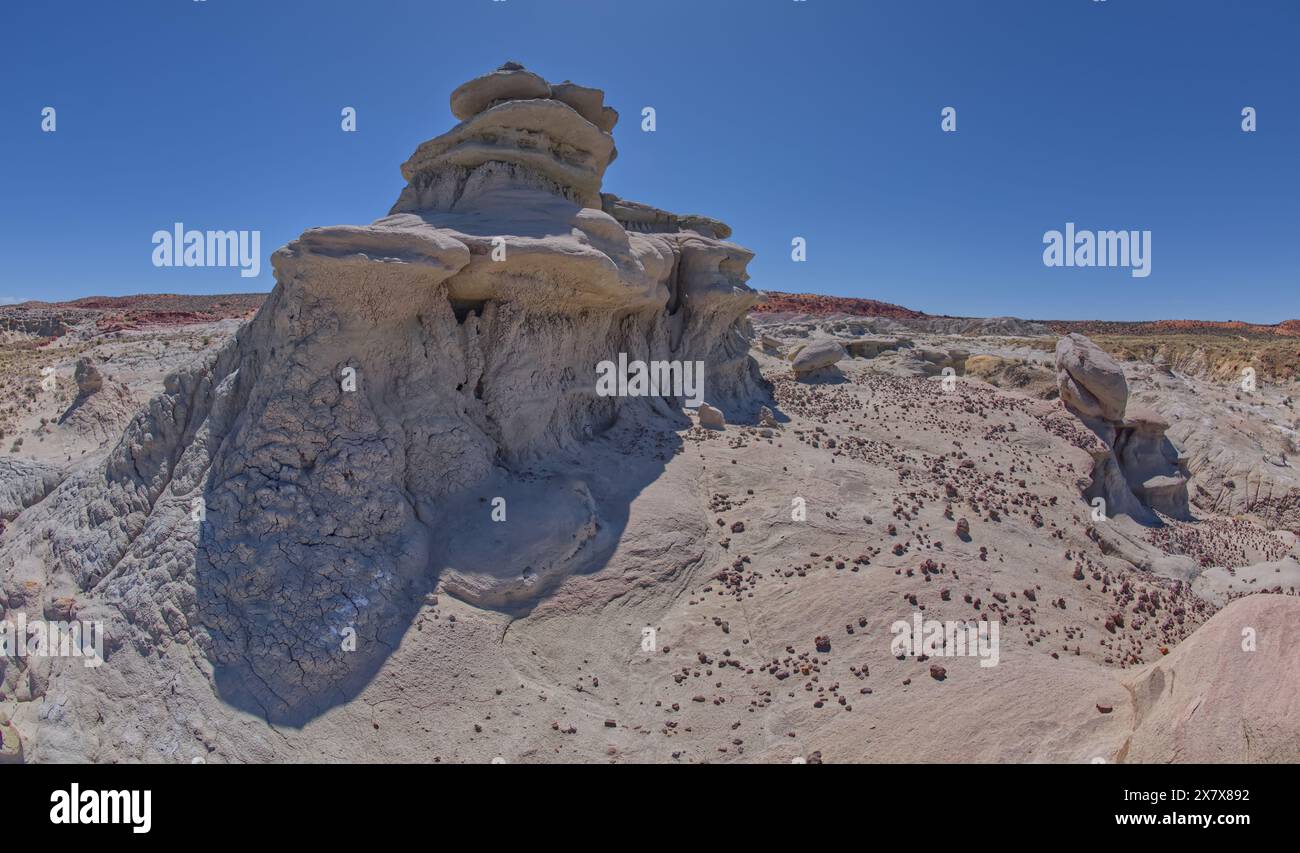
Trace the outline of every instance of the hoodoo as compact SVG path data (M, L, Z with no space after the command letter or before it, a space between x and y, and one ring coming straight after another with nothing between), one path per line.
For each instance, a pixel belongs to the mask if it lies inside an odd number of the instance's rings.
M521 607L575 569L591 570L609 532L601 497L583 470L582 447L615 424L661 419L686 425L679 398L597 395L597 364L608 361L703 363L710 402L730 411L745 409L763 385L740 324L758 295L745 284L751 252L725 240L731 229L707 217L681 216L601 193L602 177L616 154L612 132L618 114L603 104L603 91L566 83L553 85L512 62L455 90L451 109L462 123L418 147L401 171L408 183L389 214L371 224L313 228L272 255L277 285L257 316L215 356L169 377L165 392L131 423L101 469L76 475L39 508L15 573L31 580L34 604L49 585L75 597L94 588L111 624L110 641L152 650L176 637L193 638L207 655L222 695L273 720L300 721L340 698L376 671L375 650L390 649L433 582L483 607ZM76 497L89 508L71 525L40 523ZM513 524L493 524L483 497L499 498Z
M1084 335L1072 333L1060 339L1055 350L1060 397L1065 406L1101 440L1093 446L1094 471L1085 496L1105 500L1107 513L1128 515L1141 523L1156 524L1160 521L1152 510L1177 519L1190 519L1187 485L1186 457L1166 435L1170 424L1154 412L1128 405L1129 388L1121 365Z

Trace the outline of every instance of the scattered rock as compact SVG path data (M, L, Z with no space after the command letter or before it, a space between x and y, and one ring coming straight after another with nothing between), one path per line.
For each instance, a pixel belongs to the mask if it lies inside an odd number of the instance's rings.
M18 731L9 721L0 721L0 764L23 764L23 747Z
M702 403L697 409L700 427L717 430L724 430L726 425L723 412L717 408L712 406L707 403Z

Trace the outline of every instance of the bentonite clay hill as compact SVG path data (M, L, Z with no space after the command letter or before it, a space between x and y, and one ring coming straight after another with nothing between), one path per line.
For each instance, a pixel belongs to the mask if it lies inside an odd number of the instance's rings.
M195 360L165 377L117 439L73 457L32 460L16 452L1 473L0 600L6 618L102 620L108 628L103 665L49 657L0 657L0 731L7 760L175 761L1116 761L1297 760L1297 518L1281 503L1252 499L1230 516L1196 488L1246 464L1250 440L1271 453L1291 390L1264 384L1248 402L1206 379L1112 359L1084 337L1063 339L1024 322L767 314L745 317L760 296L746 285L749 255L716 219L679 215L601 193L617 118L599 90L547 80L510 63L452 94L456 128L421 146L402 168L407 184L390 214L369 225L312 229L273 255L278 285L254 318L236 331L213 327ZM704 405L692 416L682 397L598 395L597 364L626 360L704 362ZM900 654L891 625L919 619L999 625L995 656ZM141 397L149 382L118 378L97 353L76 352L57 365L68 395L50 437L118 381ZM1225 423L1240 437L1226 460L1199 445ZM1287 467L1267 476L1284 496ZM877 325L921 320L911 333Z

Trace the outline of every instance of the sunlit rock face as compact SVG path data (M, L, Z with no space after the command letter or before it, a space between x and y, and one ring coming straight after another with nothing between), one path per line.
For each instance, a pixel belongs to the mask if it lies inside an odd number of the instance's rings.
M629 360L704 362L705 397L725 407L745 407L761 384L740 325L756 294L745 284L751 252L724 240L731 230L716 220L672 214L600 193L604 171L616 155L612 133L617 117L597 89L548 82L512 63L456 89L451 103L462 124L420 146L401 169L408 182L389 215L369 225L312 229L274 255L278 289L241 344L234 436L215 456L207 484L212 535L200 545L202 619L212 633L214 659L229 666L264 669L290 693L274 697L290 707L354 671L349 656L336 651L349 630L377 639L398 625L421 585L440 575L450 591L485 606L517 606L544 592L583 560L585 547L597 540L602 511L580 475L516 475L558 453L572 453L624 417L680 418L680 401L662 397L603 397L596 394L595 365L624 353ZM521 522L477 530L479 507L466 505L470 491L488 482ZM344 391L340 379L350 369L358 390Z

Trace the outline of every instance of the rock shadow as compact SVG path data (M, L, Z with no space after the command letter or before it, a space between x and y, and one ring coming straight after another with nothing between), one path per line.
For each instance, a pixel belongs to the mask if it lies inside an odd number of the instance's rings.
M524 617L568 576L598 573L608 565L626 531L634 498L663 474L667 461L682 449L678 433L690 420L680 415L612 428L567 452L559 452L526 466L499 465L487 478L431 502L411 495L407 505L413 522L400 526L396 540L376 544L376 537L363 536L363 520L325 541L284 541L284 528L260 516L233 511L221 486L204 491L207 510L197 554L198 608L209 635L214 684L221 700L278 726L298 728L360 695L380 672L437 589L478 607ZM258 553L279 555L271 568L246 553L261 533L278 540ZM635 439L645 444L620 453L618 443ZM348 553L348 541L356 541L356 552Z

